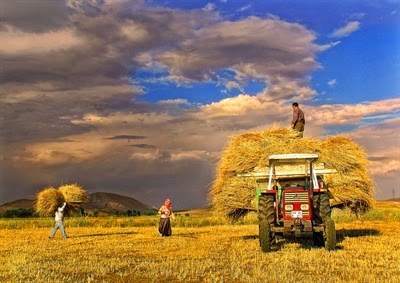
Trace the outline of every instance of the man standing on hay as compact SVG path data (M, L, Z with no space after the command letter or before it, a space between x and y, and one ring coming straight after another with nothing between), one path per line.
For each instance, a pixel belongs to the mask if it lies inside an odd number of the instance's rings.
M64 201L63 206L57 208L56 212L55 213L55 225L49 237L49 238L53 238L58 228L59 230L60 228L62 235L62 237L65 238L69 238L66 233L64 227L63 221L64 215L64 210L66 206L66 201L65 203Z
M293 112L293 116L291 124L292 129L293 129L298 132L297 137L303 138L303 135L305 123L305 118L304 113L299 107L298 103L296 102L295 101L292 105Z

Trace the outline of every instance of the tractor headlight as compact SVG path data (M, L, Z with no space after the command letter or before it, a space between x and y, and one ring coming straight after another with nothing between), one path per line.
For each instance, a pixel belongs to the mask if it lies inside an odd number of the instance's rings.
M293 210L293 205L291 204L286 204L285 206L285 210Z
M300 210L308 210L309 209L309 205L307 204L301 204L300 208L302 209Z

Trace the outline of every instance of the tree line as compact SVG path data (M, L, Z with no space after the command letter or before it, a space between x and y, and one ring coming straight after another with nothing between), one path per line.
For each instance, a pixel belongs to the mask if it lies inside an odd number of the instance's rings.
M31 218L40 217L32 208L28 209L20 208L19 209L15 209L7 210L3 212L0 212L0 218ZM124 217L134 217L144 215L144 216L149 215L155 215L158 213L155 211L151 211L153 210L148 211L128 210L126 211L121 211L123 212L117 211L111 213L108 215L112 215ZM100 212L96 210L90 213L85 212L82 208L79 212L71 216L81 216L94 217L98 217Z

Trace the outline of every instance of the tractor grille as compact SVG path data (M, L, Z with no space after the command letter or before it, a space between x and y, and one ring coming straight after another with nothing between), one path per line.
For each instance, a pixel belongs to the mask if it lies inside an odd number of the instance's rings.
M288 192L284 194L285 202L285 204L302 203L308 203L309 198L308 193L309 192ZM302 210L303 214L303 216L310 216L309 210ZM285 210L285 216L291 216L291 210L287 210L286 212Z
M308 192L290 192L286 193L285 194L285 203L296 203L300 202L304 203L308 203Z

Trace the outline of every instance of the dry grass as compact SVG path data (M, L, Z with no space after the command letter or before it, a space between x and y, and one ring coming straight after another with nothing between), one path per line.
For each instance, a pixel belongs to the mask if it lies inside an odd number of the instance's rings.
M38 193L34 203L34 208L36 212L40 215L45 216L49 216L53 215L57 208L58 207L64 202L64 198L61 192L56 189L52 187L47 187Z
M62 194L66 203L67 203L67 209L66 211L70 213L74 211L79 211L80 208L82 203L86 203L89 201L89 197L86 191L81 187L77 184L73 184L69 184L60 186L58 189Z
M169 238L159 237L156 224L151 227L117 227L109 228L89 227L71 228L66 220L67 232L71 238L63 240L59 234L52 240L47 239L52 227L29 229L0 229L0 254L0 282L244 282L397 282L400 277L400 222L370 221L354 220L348 223L337 223L337 250L332 252L313 247L311 239L280 241L276 251L265 254L260 251L257 225L226 225L191 228L173 226L173 236Z
M335 207L349 206L356 212L365 212L373 206L374 183L367 170L367 159L364 150L358 145L348 138L339 136L330 137L323 141L309 138L296 138L296 132L290 129L273 126L265 130L242 134L231 138L226 148L222 153L220 161L217 167L216 177L210 192L211 202L214 209L234 220L244 216L248 211L256 210L255 195L255 189L259 186L256 179L249 177L245 178L237 177L238 174L250 172L258 168L268 167L268 157L273 154L298 153L316 153L319 157L319 161L325 164L326 168L336 169L338 173L328 175L326 179L329 185L329 189L333 197L331 205Z
M68 184L61 186L57 189L50 187L44 189L37 194L34 204L34 209L39 215L44 216L50 216L54 215L55 210L59 207L65 202L68 204L65 210L65 215L69 215L75 211L79 211L81 204L89 201L89 197L86 191L81 187L77 184Z

